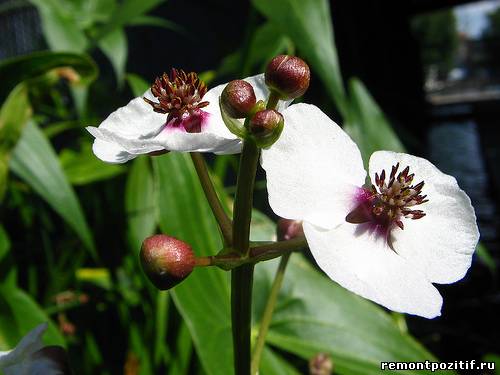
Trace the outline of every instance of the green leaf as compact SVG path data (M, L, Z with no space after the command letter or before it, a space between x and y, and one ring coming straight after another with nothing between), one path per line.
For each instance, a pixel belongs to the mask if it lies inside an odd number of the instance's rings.
M31 297L22 290L14 286L0 285L0 351L11 349L16 346L20 339L26 335L31 330L41 323L46 322L50 323L44 337L45 344L66 346L64 340L56 326L51 322L49 318Z
M112 17L98 32L96 38L98 40L115 30L123 27L133 20L153 9L166 0L124 0L116 10Z
M341 113L345 113L347 109L347 101L339 66L332 25L331 23L329 2L325 0L284 0L280 1L258 0L252 0L255 7L284 33L289 36L316 73L320 76L331 98L335 103Z
M125 32L124 30L118 28L109 33L98 41L98 45L110 61L113 66L119 88L123 85L127 59L128 49L128 44Z
M477 246L476 249L476 254L480 261L489 268L492 273L496 273L497 268L495 260L488 249L484 244L480 242Z
M156 226L156 218L157 212L155 190L153 178L148 157L139 157L134 160L127 179L125 195L125 206L127 214L128 228L128 236L130 247L135 250L134 255L138 252L144 239L153 234Z
M70 67L76 71L80 78L80 82L83 84L91 83L97 76L98 72L97 66L89 56L79 54L44 51L42 52L36 52L31 54L2 61L0 65L0 82L2 82L0 89L0 98L3 97L19 83L25 80L37 77L55 68L64 67Z
M0 195L0 202L2 201L7 187L8 168L11 152L17 143L21 135L23 129L32 114L31 106L29 102L27 88L21 84L16 86L0 109Z
M141 96L150 88L150 84L148 82L138 75L130 73L129 72L126 76L127 81L131 89L134 96Z
M181 26L173 22L166 19L154 16L146 15L140 15L129 21L127 25L132 26L152 26L159 27L174 31L180 34L187 34L186 30Z
M388 150L400 152L404 152L404 147L395 133L386 117L361 81L355 78L350 80L350 88L351 106L349 115L346 122L345 129L359 146L366 165L370 156L374 152L380 150Z
M357 375L380 374L380 361L415 361L436 360L434 356L427 351L408 334L402 333L392 318L379 307L341 287L316 271L302 256L295 255L291 257L285 276L284 286L280 294L267 339L267 343L278 348L295 354L307 360L321 352L329 353L332 357L336 373ZM257 264L254 291L268 291L278 262L272 261ZM393 373L406 373L422 374L431 372L417 371L410 372L397 371ZM257 301L265 298L257 292L253 295Z
M265 347L262 356L262 364L260 369L259 374L264 375L300 375L300 372L292 366L284 359L268 347Z
M30 0L38 9L41 17L43 32L47 42L51 50L56 51L83 52L87 48L88 42L83 30L81 30L76 20L75 16L68 7L64 7L65 3L55 0Z
M76 195L65 176L55 152L43 133L34 123L30 122L25 128L23 134L12 155L10 166L12 171L32 187L76 232L93 257L97 259L93 238Z
M190 331L197 352L206 374L233 374L232 359L231 327L228 278L229 274L214 268L197 268L187 279L172 291L174 301ZM214 255L222 246L217 226L207 202L188 154L171 153L153 159L154 171L159 190L158 201L160 227L163 232L178 238L190 244L197 255Z
M87 142L82 145L82 149L78 152L68 149L63 150L59 156L60 163L69 182L74 185L84 185L114 177L125 172L126 168L122 165L118 165L102 163L92 152L90 143Z

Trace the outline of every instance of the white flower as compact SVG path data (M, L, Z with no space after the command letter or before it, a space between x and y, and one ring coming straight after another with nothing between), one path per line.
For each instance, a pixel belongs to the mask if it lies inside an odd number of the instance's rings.
M471 264L471 259L479 238L475 215L468 196L460 189L455 179L441 172L427 160L407 154L383 151L375 152L369 160L369 175L372 182L364 187L366 175L358 147L338 126L316 107L298 103L284 111L285 127L280 139L269 149L262 152L262 166L266 171L270 205L277 214L285 218L305 221L303 227L310 249L318 264L329 277L351 291L393 310L431 318L441 315L442 297L432 283L451 283L462 279Z
M47 328L47 324L44 323L37 326L26 335L22 339L14 349L6 352L0 352L0 373L7 375L62 375L70 373L65 354L63 348L56 346L43 346L42 337Z
M241 141L227 129L222 119L219 106L219 98L225 86L220 85L206 92L206 87L197 77L195 73L186 73L174 70L171 75L158 78L153 87L154 95L150 89L142 96L134 99L113 113L97 127L86 127L95 138L93 149L95 155L104 161L112 163L123 163L139 155L154 152L168 151L201 152L213 152L217 154L239 153L241 149ZM264 74L244 79L253 86L257 100L265 100L269 92L264 82ZM169 82L176 82L175 95L169 95Z

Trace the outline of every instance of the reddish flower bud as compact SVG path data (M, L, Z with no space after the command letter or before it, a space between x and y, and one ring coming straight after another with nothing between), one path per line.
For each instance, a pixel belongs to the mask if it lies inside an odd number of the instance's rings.
M271 90L279 94L281 99L288 100L296 98L303 95L309 87L310 79L310 70L308 65L301 59L295 56L279 55L272 59L266 68L265 77L265 83Z
M158 289L163 290L170 289L185 279L192 271L195 265L195 257L191 247L184 242L172 237L163 234L159 234L146 238L143 242L140 253L141 264L144 271L150 280Z
M284 121L283 117L280 113L275 110L263 110L256 113L252 118L249 123L249 129L251 133L258 138L263 138L268 136L272 134L276 129L282 125Z
M256 103L256 98L254 90L251 84L243 80L234 80L227 84L221 95L221 103L226 113L233 118L244 118L248 116Z
M278 240L282 241L283 240L289 240L297 237L304 236L303 226L302 225L302 221L293 220L289 219L284 219L282 218L278 220L277 226L277 230Z

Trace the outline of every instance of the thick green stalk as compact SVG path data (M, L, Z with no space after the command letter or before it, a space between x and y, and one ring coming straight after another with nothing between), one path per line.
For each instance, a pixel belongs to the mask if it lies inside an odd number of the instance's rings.
M251 362L251 345L250 341L251 325L251 311L253 276L254 264L246 264L231 270L231 307L235 375L249 375ZM249 238L255 176L259 157L259 150L252 140L246 140L243 145L237 181L237 189L234 203L233 224L233 248L242 256L247 257L249 249Z
M205 160L201 154L197 152L194 152L190 154L201 184L208 202L217 221L221 231L225 243L229 245L232 243L232 224L230 219L224 210L215 190L211 179L209 175Z
M231 298L233 343L235 375L249 375L251 363L251 309L253 278L254 264L246 264L231 270Z
M253 375L258 374L261 357L265 343L266 336L271 322L272 316L277 300L278 295L282 284L287 264L291 253L286 253L281 259L272 286L262 318L260 326L257 340L255 344L251 365L251 374Z
M255 178L259 157L259 150L255 143L251 140L245 140L240 160L239 172L237 180L237 189L234 203L233 218L233 248L242 255L247 255L249 247L249 239L251 214L253 203L253 193Z

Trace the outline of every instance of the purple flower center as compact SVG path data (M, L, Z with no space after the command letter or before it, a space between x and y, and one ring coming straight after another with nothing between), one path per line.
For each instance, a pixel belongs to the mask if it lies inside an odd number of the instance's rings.
M166 122L167 128L183 128L186 132L193 133L197 133L201 132L203 123L210 114L200 110L210 103L206 101L201 101L207 90L205 83L199 79L198 75L194 72L186 73L182 70L172 69L170 75L164 73L161 77L157 77L151 88L151 93L158 99L158 103L147 98L143 98L153 109L156 113L168 114Z
M409 168L408 166L398 174L399 162L392 169L388 181L386 181L386 174L384 169L380 174L375 173L375 184L368 188L361 188L356 198L356 206L346 217L347 222L356 224L369 223L372 227L378 233L388 236L390 230L396 226L403 230L404 226L401 218L409 218L415 220L423 218L426 214L421 210L417 209L413 209L413 207L421 204L427 202L426 195L421 195L421 191L424 185L424 180L413 186L414 174L409 174Z

